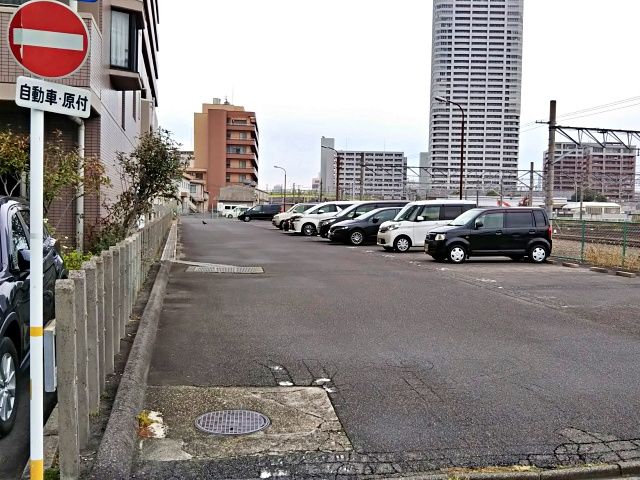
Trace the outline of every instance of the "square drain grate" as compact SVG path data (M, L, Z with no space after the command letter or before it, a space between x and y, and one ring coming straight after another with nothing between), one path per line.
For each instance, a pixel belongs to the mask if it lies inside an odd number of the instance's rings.
M186 269L187 272L200 273L219 273L242 274L259 274L264 273L264 269L261 267L242 267L227 265L213 265L211 266L191 266Z

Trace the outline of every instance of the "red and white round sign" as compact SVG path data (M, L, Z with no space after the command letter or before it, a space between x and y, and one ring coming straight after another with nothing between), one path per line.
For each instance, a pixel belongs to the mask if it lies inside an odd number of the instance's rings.
M67 6L59 2L51 0L35 0L22 5L11 18L8 30L8 43L13 56L20 65L34 75L47 78L56 78L69 76L81 67L85 61L88 53L89 37L87 29L81 18Z

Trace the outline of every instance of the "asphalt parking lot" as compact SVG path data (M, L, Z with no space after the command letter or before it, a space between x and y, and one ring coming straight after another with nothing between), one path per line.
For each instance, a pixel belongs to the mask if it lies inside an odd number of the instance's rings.
M508 464L572 465L640 458L640 370L640 329L638 324L640 281L550 264L536 265L504 259L481 259L458 265L435 262L418 250L405 254L388 253L373 245L350 247L278 231L267 222L250 221L182 219L181 246L183 260L243 266L262 266L265 274L247 275L191 273L184 264L173 264L149 378L151 386L276 386L277 380L268 366L281 365L294 386L310 385L318 377L331 378L331 401L355 452L399 459L409 456L432 466Z

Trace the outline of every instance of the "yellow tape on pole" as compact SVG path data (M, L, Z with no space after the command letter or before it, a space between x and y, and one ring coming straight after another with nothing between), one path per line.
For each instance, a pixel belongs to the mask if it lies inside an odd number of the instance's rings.
M42 459L30 460L30 478L33 480L43 480L44 476L44 464Z

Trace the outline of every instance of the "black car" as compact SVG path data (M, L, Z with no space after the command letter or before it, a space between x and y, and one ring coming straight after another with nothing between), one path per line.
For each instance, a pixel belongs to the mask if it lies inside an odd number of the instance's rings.
M386 221L391 220L399 213L402 207L379 208L363 214L352 220L346 220L340 221L332 225L329 230L328 238L333 241L340 241L354 245L360 245L369 240L375 240L381 224Z
M478 208L467 211L451 222L448 226L436 228L429 233L425 240L425 252L438 261L447 259L453 263L461 263L471 256L506 256L516 260L522 260L526 255L532 262L539 263L544 262L552 252L551 225L544 209L538 208L517 207L515 208Z
M248 222L255 219L260 220L272 220L273 216L281 212L281 205L275 204L265 204L254 206L238 216L238 219L243 221Z
M27 206L19 201L6 197L0 197L0 436L6 435L12 428L15 422L20 393L18 371L28 355L30 335L30 309L29 305L30 285L29 214ZM62 259L55 247L55 242L45 230L44 242L43 285L43 324L54 318L55 309L54 296L56 279L66 276Z
M359 202L343 210L337 215L333 217L321 220L318 227L318 232L321 237L327 238L331 226L338 222L354 219L367 212L377 209L387 207L402 207L409 203L408 201L396 200L380 200L378 201L367 201Z

